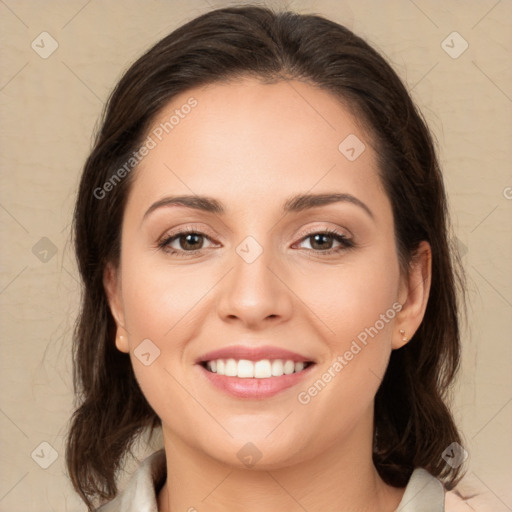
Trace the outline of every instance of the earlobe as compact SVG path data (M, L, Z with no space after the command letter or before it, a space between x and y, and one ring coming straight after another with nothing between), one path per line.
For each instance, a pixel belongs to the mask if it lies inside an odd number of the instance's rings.
M117 348L122 352L129 353L129 348L128 341L124 321L124 314L122 306L121 293L121 288L118 276L118 271L110 263L105 266L103 277L103 284L107 298L111 313L117 326L115 343Z
M422 241L419 245L412 259L408 274L404 279L401 289L402 301L403 306L397 318L396 328L397 330L393 337L392 344L392 349L398 349L410 342L422 322L426 309L429 296L431 281L431 248L428 242Z
M406 335L406 331L403 329L399 329L399 334L396 338L393 339L392 346L393 349L397 349L400 348L405 345L410 341L410 338Z
M118 330L116 334L116 339L115 343L118 350L125 353L129 353L129 347L126 330L118 328Z

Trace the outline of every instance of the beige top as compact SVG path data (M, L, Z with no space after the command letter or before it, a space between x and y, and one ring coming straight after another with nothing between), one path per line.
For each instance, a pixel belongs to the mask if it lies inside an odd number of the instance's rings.
M157 495L166 478L166 464L165 451L161 449L148 457L142 462L130 479L125 489L113 500L98 508L95 512L158 512L157 501ZM442 483L424 469L418 468L413 471L406 488L402 499L395 512L445 512L445 492Z

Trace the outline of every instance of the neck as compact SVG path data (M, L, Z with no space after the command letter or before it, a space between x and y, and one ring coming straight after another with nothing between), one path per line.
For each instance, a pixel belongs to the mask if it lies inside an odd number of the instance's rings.
M242 510L246 512L276 512L284 510L292 512L318 512L328 510L343 512L395 511L405 490L387 486L379 476L372 462L372 430L357 427L348 438L340 440L313 458L291 466L268 470L258 470L257 465L250 469L235 468L209 457L174 438L171 442L164 432L164 439L167 464L167 480L158 497L159 512L187 511L192 512L232 512Z

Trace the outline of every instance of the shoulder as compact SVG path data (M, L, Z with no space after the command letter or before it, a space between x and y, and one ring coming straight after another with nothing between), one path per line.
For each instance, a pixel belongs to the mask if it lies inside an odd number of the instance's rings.
M480 512L490 512L495 509L489 508L490 504L485 495L481 487L472 482L467 478L463 479L454 489L447 491L441 481L422 468L416 468L412 473L406 488L401 502L395 512L472 512L476 510Z
M413 472L406 487L401 501L395 512L445 512L444 504L445 500L445 491L442 483L423 468L416 468Z
M161 449L143 460L130 478L124 489L112 500L97 508L95 512L158 512L157 503L157 492L165 480L166 476L166 461L164 449Z

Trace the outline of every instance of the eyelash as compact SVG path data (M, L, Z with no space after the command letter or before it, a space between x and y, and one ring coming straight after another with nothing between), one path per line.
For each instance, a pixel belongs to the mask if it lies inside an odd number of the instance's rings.
M355 247L355 243L344 235L333 229L326 228L328 229L318 231L314 231L306 235L302 236L299 242L302 242L316 235L320 234L330 236L340 243L339 247L323 250L306 249L308 250L321 255L326 256L345 251ZM185 228L178 232L164 238L158 243L158 248L169 254L180 257L185 257L188 255L195 255L204 249L197 249L189 251L182 250L178 250L169 247L170 243L184 235L191 234L199 235L205 237L210 240L210 237L196 229L190 228Z

